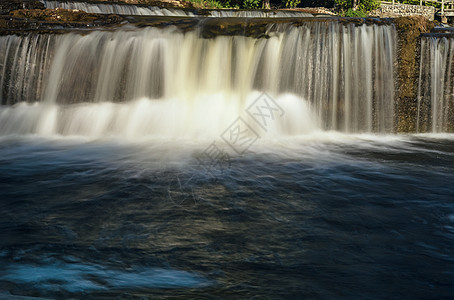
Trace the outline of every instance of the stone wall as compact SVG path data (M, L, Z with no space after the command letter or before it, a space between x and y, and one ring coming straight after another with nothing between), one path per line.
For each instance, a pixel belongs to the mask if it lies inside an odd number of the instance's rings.
M435 8L430 6L409 5L405 4L394 4L396 5L388 4L381 4L380 8L371 12L369 15L372 16L384 18L392 18L410 16L416 16L414 15L422 16L426 18L431 21L435 19L434 18Z
M396 92L396 106L395 110L397 119L396 132L416 132L416 125L418 112L417 99L417 95L419 72L419 68L420 38L421 34L430 32L433 28L434 24L421 16L413 16L411 17L403 17L394 19L393 22L396 28L398 36L398 45L397 56L398 66L397 70L398 88Z

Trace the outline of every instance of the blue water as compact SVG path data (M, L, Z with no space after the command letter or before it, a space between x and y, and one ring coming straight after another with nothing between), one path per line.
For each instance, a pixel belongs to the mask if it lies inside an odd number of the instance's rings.
M182 298L298 298L351 299L454 298L454 135L409 135L381 136L326 133L258 142L243 155L231 155L229 162L210 174L197 158L212 141L138 140L13 136L0 138L0 296L18 295L51 298Z

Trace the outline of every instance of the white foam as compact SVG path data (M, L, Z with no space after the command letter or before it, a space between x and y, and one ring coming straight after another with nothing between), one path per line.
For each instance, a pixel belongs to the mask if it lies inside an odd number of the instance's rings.
M83 136L91 138L114 137L119 137L127 139L139 139L144 137L186 139L214 139L219 137L238 117L242 117L262 137L297 135L312 132L317 129L317 119L304 99L289 95L277 97L275 101L283 107L284 113L281 118L273 119L269 118L268 128L263 129L247 112L247 108L256 98L259 93L252 93L244 103L239 96L218 93L211 95L203 95L191 101L183 99L153 99L143 98L125 103L113 103L109 102L62 105L42 103L22 103L12 106L0 106L0 135L23 134L35 134L43 136Z

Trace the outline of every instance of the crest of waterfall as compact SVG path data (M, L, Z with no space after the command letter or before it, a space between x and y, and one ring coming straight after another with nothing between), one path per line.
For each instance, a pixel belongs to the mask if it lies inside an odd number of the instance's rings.
M445 132L454 130L454 38L431 36L422 37L421 44L421 50L420 73L418 91L418 105L417 128L418 132Z
M395 30L391 25L346 25L336 22L307 22L301 26L271 27L267 37L259 38L240 36L220 36L210 39L201 38L197 31L181 32L175 28L159 29L150 27L85 33L47 34L32 34L25 36L0 36L0 100L3 105L0 114L0 128L7 133L23 132L28 133L88 134L92 135L135 133L145 134L166 132L170 135L196 135L209 130L216 136L230 125L260 93L265 92L275 99L284 110L288 119L275 131L277 135L301 134L318 129L352 132L392 132L394 124L394 92Z
M58 8L69 9L75 9L84 11L89 13L108 14L133 15L152 16L180 16L191 17L198 16L197 11L173 8L165 8L154 6L149 6L133 5L113 3L95 3L71 1L71 2L64 1L44 0L40 1L46 6L44 7L52 9ZM273 11L267 10L245 10L221 9L219 10L203 10L203 17L249 17L264 18L303 17L312 17L312 14L302 12L277 10Z
M44 4L46 8L55 9L55 8L72 9L76 9L90 13L105 14L137 15L164 16L185 16L187 17L194 16L194 12L179 9L167 8L163 8L155 6L146 6L132 5L113 3L99 3L79 2L73 1L69 2L63 1L57 1L39 0Z

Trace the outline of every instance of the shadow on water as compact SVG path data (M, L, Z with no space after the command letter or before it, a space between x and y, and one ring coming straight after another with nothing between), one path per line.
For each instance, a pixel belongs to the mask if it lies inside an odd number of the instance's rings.
M454 227L453 150L452 137L406 136L380 139L367 136L352 137L346 136L345 140L327 141L292 140L275 145L262 143L244 155L232 157L231 166L215 179L206 173L194 157L203 150L201 145L182 145L128 144L112 141L87 141L11 138L3 141L0 148L0 191L2 218L0 222L0 289L18 295L66 298L85 295L91 297L168 297L253 297L366 298L451 296ZM162 155L167 155L166 163L162 163Z

